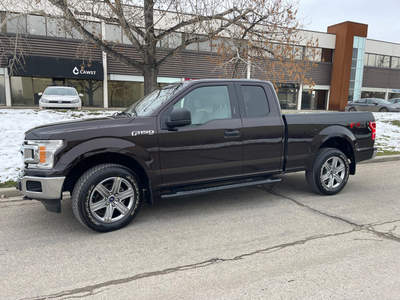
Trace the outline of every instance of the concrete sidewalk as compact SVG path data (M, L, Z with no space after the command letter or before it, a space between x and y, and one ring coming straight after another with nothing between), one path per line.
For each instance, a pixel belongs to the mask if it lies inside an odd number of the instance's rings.
M376 163L392 161L396 161L400 160L400 155L389 155L385 156L379 156L371 160L364 161L359 163L360 164L372 163ZM12 188L0 188L0 197L2 198L17 197L22 196L21 192L14 187L10 187Z

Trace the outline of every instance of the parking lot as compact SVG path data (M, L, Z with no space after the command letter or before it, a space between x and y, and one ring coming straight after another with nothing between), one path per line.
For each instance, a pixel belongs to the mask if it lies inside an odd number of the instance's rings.
M19 198L1 199L0 206L2 217L0 221L0 277L2 299L140 299L397 299L400 292L400 261L400 216L399 195L400 161L359 164L356 176L351 176L345 189L338 195L329 197L316 195L309 191L302 173L281 175L282 181L276 185L239 189L191 197L167 200L157 203L152 207L144 205L133 223L121 230L105 234L101 234L87 230L74 218L69 199L63 201L63 214L48 213L40 203L33 201L23 201Z

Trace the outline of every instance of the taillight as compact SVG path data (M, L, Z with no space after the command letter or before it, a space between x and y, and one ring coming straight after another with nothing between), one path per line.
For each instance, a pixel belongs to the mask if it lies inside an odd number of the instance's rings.
M369 122L369 126L371 130L371 134L372 132L371 136L372 140L375 140L376 136L376 122Z

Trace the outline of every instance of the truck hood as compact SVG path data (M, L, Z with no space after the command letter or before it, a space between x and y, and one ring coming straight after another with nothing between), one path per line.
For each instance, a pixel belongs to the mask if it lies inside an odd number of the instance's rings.
M45 140L52 139L53 136L57 136L67 134L82 134L86 131L94 130L99 131L107 129L107 131L112 130L125 125L133 121L133 118L117 117L102 117L104 118L87 119L75 120L67 121L59 123L55 123L44 125L39 126L31 129L25 132L25 139L30 140Z

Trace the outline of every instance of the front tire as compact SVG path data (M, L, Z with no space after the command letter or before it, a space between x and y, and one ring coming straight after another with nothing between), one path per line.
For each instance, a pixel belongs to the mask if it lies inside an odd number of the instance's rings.
M142 200L142 189L140 181L136 175L127 168L116 164L101 164L90 169L81 176L74 187L72 195L72 205L75 216L84 226L90 229L101 232L106 232L120 229L129 224L136 216L141 206Z
M316 155L312 168L305 173L307 182L309 186L314 192L326 195L334 195L340 192L345 186L348 180L349 174L349 164L348 159L343 152L335 148L321 148Z
M382 108L378 111L381 112L388 112L388 109L386 108Z

